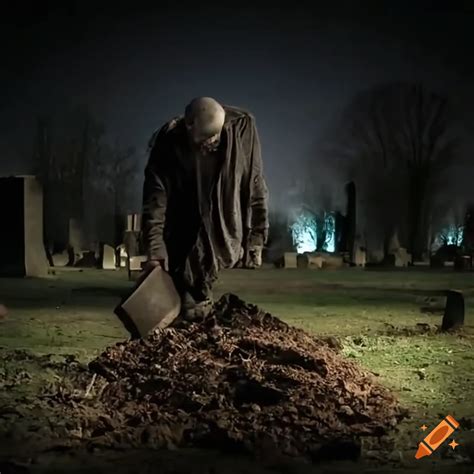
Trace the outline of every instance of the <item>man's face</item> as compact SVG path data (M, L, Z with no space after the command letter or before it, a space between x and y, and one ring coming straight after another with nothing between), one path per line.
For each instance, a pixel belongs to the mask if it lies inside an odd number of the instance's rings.
M193 145L199 148L201 152L205 153L215 150L219 144L222 130L225 118L225 112L222 106L216 100L209 98L199 98L194 100L186 107L185 122L188 136Z
M221 133L218 133L208 138L196 143L197 147L198 147L200 152L204 154L211 153L217 150L218 147L220 143Z

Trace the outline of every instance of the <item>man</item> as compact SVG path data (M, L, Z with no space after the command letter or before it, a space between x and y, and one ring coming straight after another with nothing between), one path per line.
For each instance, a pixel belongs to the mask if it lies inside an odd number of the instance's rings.
M148 258L145 272L158 265L168 270L182 299L183 317L190 319L205 316L212 303L212 287L220 269L233 267L241 260L244 267L255 268L261 265L261 254L268 235L268 193L263 173L259 139L253 115L235 107L221 106L214 98L196 98L186 107L184 116L168 122L151 138L149 163L146 168L143 198L143 229Z

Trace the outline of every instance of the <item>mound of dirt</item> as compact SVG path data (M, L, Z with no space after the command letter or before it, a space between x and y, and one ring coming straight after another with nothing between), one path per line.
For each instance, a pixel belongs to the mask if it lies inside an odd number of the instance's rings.
M103 415L95 425L93 436L103 435L111 442L140 445L167 446L193 446L243 450L255 452L266 447L288 455L317 457L335 443L346 443L345 453L358 451L352 441L361 436L382 435L397 424L404 415L394 395L375 381L373 376L342 356L334 339L314 337L303 331L290 326L253 305L247 304L234 295L227 294L216 303L210 316L201 322L191 323L178 322L173 326L157 332L147 339L120 343L108 349L88 366L93 371L107 380L99 396L109 415Z

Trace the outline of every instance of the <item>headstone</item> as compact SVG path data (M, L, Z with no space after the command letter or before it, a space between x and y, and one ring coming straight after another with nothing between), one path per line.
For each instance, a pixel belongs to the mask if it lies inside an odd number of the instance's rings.
M33 176L19 176L17 177L0 178L0 215L2 219L2 225L0 233L0 275L9 276L31 276L35 277L48 276L48 265L43 240L43 193L39 181Z
M138 232L140 232L142 229L142 215L140 214L134 214L133 229L133 231Z
M142 215L137 213L133 214L131 214L127 215L127 226L126 230L129 232L139 232L141 231L142 223Z
M318 255L313 255L309 254L308 257L308 268L317 269L321 269L323 265L323 260L322 256Z
M147 258L147 257L142 255L140 256L134 256L129 258L129 270L132 271L141 271L142 269L142 263L146 262Z
M400 246L393 254L395 258L395 266L398 267L407 267L408 265L411 261L411 254L408 254L406 249L401 247Z
M346 218L338 211L334 212L335 226L335 252L346 252L346 234L345 236Z
M56 253L52 255L53 266L56 267L64 267L68 265L69 259L69 253L66 249L64 251L60 253Z
M356 213L356 188L354 182L350 182L346 184L345 189L347 202L346 205L346 214L345 227L344 238L345 248L341 249L350 252L350 260L352 261L354 257L354 249L356 237L356 226L357 222Z
M102 268L108 270L115 270L116 266L115 261L115 252L113 247L109 245L105 244L103 247L102 264Z
M357 265L356 260L358 258L360 258L360 251L366 247L366 243L363 238L361 234L357 234L354 243L354 248L352 249L351 256L352 260L350 260L351 265L352 264ZM359 254L358 256L356 255Z
M118 246L117 251L118 257L119 255L120 268L125 268L127 267L127 263L128 255L124 244L122 244Z
M135 256L132 256L127 258L127 264L128 276L130 280L132 280L136 279L136 274L142 271L144 263L147 261L147 257L144 255L139 255Z
M464 325L465 311L464 298L461 291L453 290L449 290L447 293L447 297L445 311L444 316L442 322L442 330L445 331L456 329Z
M453 266L455 260L457 256L461 255L460 248L452 243L448 245L444 245L439 248L433 256L437 258L441 261L445 263L449 262L451 264L443 266Z
M284 268L297 268L297 253L295 252L285 252L284 255Z
M307 254L305 253L303 254L298 254L297 257L297 268L308 268L309 263L309 259ZM262 266L263 268L263 264L262 262Z
M127 217L127 226L126 231L133 231L133 214L128 214Z
M468 253L474 253L474 206L471 202L468 207L465 217L464 227L463 244L464 247Z
M360 246L356 248L354 258L354 262L355 266L360 267L365 267L366 263L366 251Z

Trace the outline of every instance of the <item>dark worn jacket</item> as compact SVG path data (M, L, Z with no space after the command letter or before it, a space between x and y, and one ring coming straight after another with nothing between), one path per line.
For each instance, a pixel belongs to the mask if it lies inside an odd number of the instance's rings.
M182 116L167 123L155 134L150 143L150 157L146 167L143 197L143 220L144 240L149 258L158 259L168 256L170 272L187 269L192 273L202 273L190 277L195 279L215 275L220 268L232 267L236 264L247 246L262 245L266 242L268 231L268 193L263 173L260 145L254 117L247 112L233 107L225 107L226 117L222 137L223 157L219 176L214 185L211 197L211 213L209 219L199 214L195 161L187 138L185 125Z

